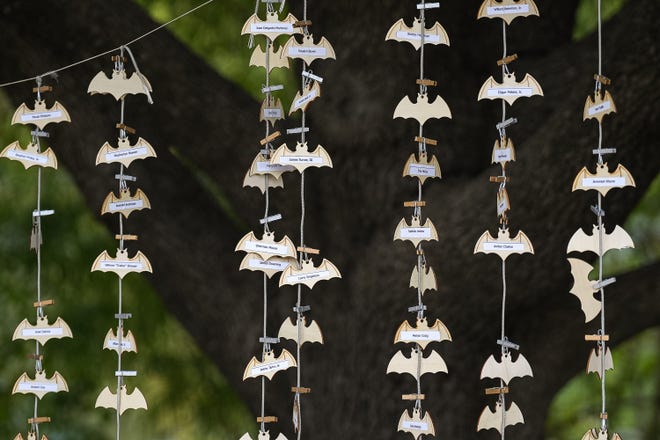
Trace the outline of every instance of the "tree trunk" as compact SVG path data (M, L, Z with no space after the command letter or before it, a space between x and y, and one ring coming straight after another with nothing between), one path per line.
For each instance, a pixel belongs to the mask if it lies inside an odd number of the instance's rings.
M319 284L303 296L327 338L324 346L304 347L303 384L314 391L303 399L304 433L316 439L392 437L405 404L399 395L415 390L411 378L384 375L393 352L392 336L415 299L407 281L416 259L411 245L391 241L396 223L410 213L400 205L416 196L416 182L398 177L403 163L414 148L415 124L390 118L403 94L414 94L419 55L409 45L383 41L388 27L402 16L410 23L415 2L385 4L339 0L309 5L315 37L326 36L335 48L338 60L313 67L325 78L322 98L310 106L310 144L322 144L333 157L334 168L307 172L306 242L340 267L342 279ZM233 252L238 239L249 230L259 230L262 197L257 190L241 188L242 177L257 151L263 131L257 120L259 103L221 77L164 30L132 45L141 69L153 85L155 104L150 107L142 97L127 97L127 123L157 148L159 158L130 166L153 205L153 215L131 218L129 233L140 234L139 249L147 254L156 269L151 281L170 309L253 408L257 408L260 388L256 380L241 381L246 362L260 351L261 276L237 271L242 256ZM572 283L565 253L567 241L579 226L590 232L594 193L570 193L571 183L580 167L595 162L589 151L596 141L595 122L581 123L582 103L592 87L597 58L594 36L575 44L570 38L576 1L539 2L541 17L514 21L508 28L510 50L521 57L513 66L520 76L529 72L541 83L546 97L518 101L509 113L520 120L509 132L517 148L518 160L510 166L511 231L524 230L534 244L536 255L514 256L507 260L507 335L518 344L534 368L534 378L514 382L511 395L522 410L527 423L509 429L516 438L543 438L544 422L551 397L585 364L588 347L582 337L594 327L585 325L576 299L568 293ZM501 52L499 20L475 20L478 2L449 2L433 13L448 31L452 47L431 47L427 52L427 76L440 82L432 91L447 100L454 118L427 124L426 136L439 139L438 155L444 180L425 184L426 213L436 226L441 240L425 247L430 264L438 275L440 292L426 296L429 319L439 318L448 326L455 340L438 347L449 368L449 375L423 376L424 408L432 414L438 438L474 438L478 414L487 402L478 373L486 358L498 350L501 291L500 259L492 255L471 255L477 238L487 229L496 232L495 188L487 178L496 171L489 163L500 103L476 102L479 86L496 71ZM609 164L623 163L633 173L638 187L609 192L605 201L606 225L622 224L659 171L658 125L654 123L660 109L658 26L660 6L656 0L632 1L604 27L605 74L612 79L618 113L605 119L605 143L619 149ZM0 78L11 79L47 71L118 45L156 25L131 1L41 2L45 13L36 15L30 2L6 0L2 8L0 38L5 46ZM51 128L61 161L72 172L92 210L97 211L112 181L111 167L93 165L101 143L114 140L118 105L112 99L86 95L87 82L101 69L109 71L110 61L104 58L62 72L54 94L72 114L72 125ZM609 326L614 345L659 322L658 264L618 277L607 296ZM285 175L285 189L272 191L272 209L286 217L274 227L298 242L299 176ZM291 370L268 383L267 414L281 417L278 426L291 440ZM278 290L273 280L269 308L272 335L295 302L293 287ZM6 89L15 105L28 100L32 83ZM201 183L206 175L216 187L214 195ZM496 438L492 431L479 438Z

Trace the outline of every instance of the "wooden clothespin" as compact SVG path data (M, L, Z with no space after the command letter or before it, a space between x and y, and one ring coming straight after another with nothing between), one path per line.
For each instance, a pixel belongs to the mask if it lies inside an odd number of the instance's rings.
M510 181L510 177L498 176L490 176L489 179L490 182L494 182L499 183L504 182L508 182Z
M425 398L425 394L403 394L402 396L402 400L424 400Z
M509 393L509 388L508 386L506 387L498 387L486 388L485 390L485 394L488 395L501 394L505 394Z
M126 125L122 123L117 123L116 126L117 129L121 129L131 134L135 134L136 132L137 131L133 128Z
M417 136L415 136L414 139L415 142L419 143L423 143L427 145L434 145L434 146L438 144L437 140L436 140L429 138Z
M296 393L303 394L307 394L311 393L311 388L307 387L291 387L291 392Z
M56 304L55 303L54 299L47 299L49 300L45 300L34 302L32 306L36 308L50 305Z
M41 86L39 87L35 87L32 89L33 93L35 93L40 92L38 93L45 92L52 92L53 89L52 86Z
M585 341L609 341L609 335L602 335L596 334L592 334L590 335L585 335Z
M293 27L301 27L310 26L312 25L312 21L310 20L299 20L301 21L296 21L293 25Z
M256 417L257 423L276 423L278 420L279 419L275 416L265 416L263 417Z
M42 423L51 422L51 418L42 416L43 417L40 417L28 418L27 421L28 424L37 424Z
M116 236L115 234L115 239L117 240L134 241L138 240L138 235L125 234L121 235L117 234Z
M518 59L518 55L516 54L512 54L497 61L497 65L500 66L508 64Z
M126 61L126 57L119 55L114 55L110 57L113 62L122 61L120 62L124 62Z
M426 202L424 201L404 201L403 206L406 207L422 207L426 206Z
M298 253L299 252L316 255L320 254L320 250L308 247L304 247L300 246L298 247L297 248Z
M420 85L429 86L437 86L437 81L429 79L416 79L416 84Z
M260 140L260 144L263 146L272 141L281 135L280 131L275 131L275 132L264 138Z
M611 84L611 79L603 75L595 74L594 75L594 79L604 85L608 85Z

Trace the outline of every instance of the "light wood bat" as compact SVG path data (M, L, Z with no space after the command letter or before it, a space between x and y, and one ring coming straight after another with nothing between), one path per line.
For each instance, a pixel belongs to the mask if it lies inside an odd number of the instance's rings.
M51 378L47 378L45 371L37 372L35 374L35 379L31 379L26 372L24 373L18 378L13 387L12 394L20 393L23 394L34 394L40 400L45 394L53 392L69 392L67 382L59 372L55 371Z
M96 161L96 165L103 163L107 164L116 163L120 163L128 168L132 162L136 160L152 157L158 157L152 145L140 136L136 143L131 145L128 138L118 139L118 147L114 148L107 141L102 145L97 154Z
M284 186L283 180L281 176L277 178L271 175L252 174L249 168L244 177L243 183L243 187L252 187L256 188L260 190L262 194L266 192L266 188L283 188Z
M410 226L403 217L396 227L394 234L393 241L400 240L408 240L416 247L423 241L437 241L438 239L437 231L434 225L428 217L422 226L420 223L420 217L412 215Z
M291 58L301 59L308 65L317 59L336 59L335 51L330 43L325 37L321 37L318 43L314 43L313 34L302 36L302 43L298 43L295 36L290 37L284 45L283 48L283 56Z
M299 270L294 264L288 266L281 274L279 282L279 287L286 285L292 285L303 284L312 289L316 283L323 280L327 280L335 278L341 278L341 274L335 265L328 260L324 258L319 266L314 266L312 259L303 262Z
M15 141L3 149L0 153L0 157L4 157L19 162L27 169L33 166L49 167L52 168L57 169L58 165L57 159L55 154L50 147L43 152L39 152L39 146L30 142L25 149L21 148L19 141Z
M99 71L90 82L87 91L90 95L99 94L110 94L118 101L128 95L144 94L148 96L148 92L152 92L152 88L149 82L145 76L137 72L133 72L128 78L126 72L123 68L119 70L113 70L111 77L107 77L103 71Z
M116 273L121 279L127 274L133 272L137 273L142 272L148 272L152 273L152 267L147 257L142 252L138 251L134 257L128 258L128 252L125 248L124 250L117 249L117 253L115 258L111 257L107 251L103 251L95 260L90 271L112 272Z
M516 17L538 16L539 12L537 7L533 0L504 0L500 1L494 0L484 0L478 12L477 18L501 18L509 25Z
M499 163L504 171L507 162L516 161L515 151L513 143L510 138L506 138L504 142L501 143L499 138L496 140L494 144L491 157L492 161L491 163Z
M270 440L270 436L269 431L260 431L258 434L257 440ZM239 440L252 440L252 437L248 434L250 433L246 433L242 436L241 436ZM287 440L287 439L282 433L278 434L278 435L275 440Z
M607 429L603 431L602 429L593 428L586 432L581 440L608 440L609 435ZM610 440L622 440L620 436L615 432Z
M418 364L420 367L419 371L420 377L428 373L434 374L441 372L447 373L448 371L446 364L438 352L432 350L428 357L424 358L421 350L413 347L411 353L411 357L406 357L400 350L393 356L388 364L387 373L409 374L417 380Z
M543 92L541 87L531 74L526 74L522 81L516 82L515 73L504 74L503 83L499 83L491 76L485 81L481 88L477 100L488 99L492 100L497 99L502 99L511 105L520 97L529 97L537 95L543 96Z
M28 432L27 435L27 440L37 440L37 436L36 432ZM15 436L13 440L24 440L24 439L21 433L20 433ZM41 440L48 440L47 436L43 434L42 433Z
M511 353L509 352L501 355L501 362L496 361L495 357L492 355L487 359L482 368L480 378L498 378L502 380L507 384L514 378L518 377L533 376L533 372L529 363L523 355L519 353L517 360L514 362L511 357Z
M130 195L130 190L126 188L120 190L119 197L115 196L113 192L109 193L104 200L101 212L102 215L108 213L112 214L119 213L126 218L134 211L137 211L145 209L151 209L150 202L146 194L138 188L133 196Z
M276 68L283 68L288 69L290 66L288 57L283 55L284 52L282 47L275 51L274 45L270 43L268 51L268 66L269 72ZM256 45L249 62L249 66L251 66L267 68L266 63L266 51L262 49L261 45Z
M321 88L319 82L315 81L312 81L295 95L290 108L289 115L298 110L305 112L309 104L320 97L321 97Z
M258 361L256 357L253 357L249 362L244 371L243 380L250 378L255 378L259 376L265 376L270 380L276 373L297 366L296 360L290 352L283 348L279 356L275 357L273 350L263 353L262 361Z
M271 257L266 260L256 253L247 253L241 262L239 270L243 270L260 271L266 274L269 279L276 273L281 272L287 268L290 264L297 265L297 258L289 258Z
M273 40L282 35L300 34L302 32L301 28L294 27L294 25L298 20L295 16L289 13L283 20L279 20L278 14L275 12L268 12L265 20L262 20L255 14L249 17L244 24L240 35L250 34L251 35L263 35L272 40Z
M567 253L574 252L581 252L590 251L599 254L599 229L598 225L593 225L592 234L588 236L580 227L572 236L567 246ZM634 248L634 244L628 233L620 226L616 225L614 230L610 233L603 233L602 242L602 256L610 250L616 249L617 250L628 248Z
M589 273L593 270L593 266L577 258L567 258L571 268L571 274L573 278L573 285L571 288L570 293L574 295L579 299L581 308L585 316L585 322L589 322L598 316L601 310L601 302L593 296L599 290L593 288L593 283L589 278Z
M586 97L583 113L583 121L590 119L597 119L601 124L605 115L616 112L616 107L613 99L608 90L603 93L595 92L593 97L590 95Z
M400 42L408 42L417 50L421 49L422 41L422 32L421 19L415 18L412 26L407 26L403 17L391 26L386 35L385 40L392 40ZM450 44L448 35L444 28L436 21L430 28L426 28L424 34L424 44L428 44L437 45L441 44L449 46Z
M409 343L416 343L424 349L429 343L433 342L452 341L451 334L445 325L437 318L432 326L428 326L426 318L417 318L414 328L406 319L398 328L394 338L394 343L402 342Z
M416 439L423 434L435 436L434 424L428 412L425 412L423 417L421 417L421 409L413 408L412 417L407 410L404 410L399 420L398 427L398 431L402 431L410 433Z
M502 432L503 412L501 403L497 401L495 411L490 410L490 406L486 406L483 410L478 421L477 431L485 429L495 429L501 434ZM505 419L504 428L520 423L524 423L524 418L518 406L512 401L510 407L505 412Z
M474 253L483 253L487 254L494 253L500 256L504 261L510 255L514 253L519 254L529 253L534 254L534 250L531 242L523 231L519 231L515 237L511 238L508 228L499 228L497 238L494 238L489 231L485 231L480 237L477 242L474 249Z
M423 185L427 178L442 178L440 166L435 156L431 155L430 160L427 153L419 153L419 158L418 160L413 152L409 157L404 166L402 176L417 177Z
M582 168L573 181L572 191L581 190L595 190L604 196L613 188L622 188L626 186L636 187L635 182L631 173L623 165L619 164L613 172L610 172L606 163L601 165L597 164L596 173L594 174L590 173L586 167Z
M128 330L127 333L122 335L121 346L121 352L132 352L137 353L138 351L137 345L134 336L130 330ZM118 336L116 336L112 328L108 330L108 331L105 337L103 345L103 349L114 350L119 354L119 350L120 344ZM118 328L118 332L120 331Z
M37 317L36 325L31 325L27 319L25 319L19 323L13 334L12 340L35 340L44 345L51 339L59 339L67 337L71 338L73 337L71 329L65 321L59 317L51 324L48 323L47 315L42 317Z
M281 120L284 119L284 111L280 98L275 99L272 95L267 95L267 96L262 103L260 110L260 122L267 121L273 126L277 120Z
M312 343L317 342L323 344L323 336L320 328L314 319L307 326L305 317L301 316L298 320L297 318L295 324L291 318L286 318L281 325L278 332L278 337L293 340L297 342L298 338L298 331L300 331L300 347L306 342Z
M429 266L428 269L425 264L422 264L421 279L421 288L422 296L428 290L437 290L437 281L435 273L433 268ZM414 288L418 288L420 282L420 278L418 270L417 265L415 265L411 274L409 285L409 287Z
M434 118L439 119L445 117L451 119L452 117L451 112L446 102L440 96L436 96L433 102L429 103L427 94L417 94L417 100L414 104L407 95L403 97L396 107L393 115L393 119L398 118L411 118L415 119L422 125L429 119Z
M11 124L21 124L25 125L30 124L36 125L40 129L44 129L45 126L51 123L67 122L71 122L70 116L64 106L56 101L51 108L47 108L44 100L35 100L34 109L31 109L24 103L19 106L13 115Z
M122 385L120 389L119 403L120 407L119 412L121 416L127 409L148 409L146 399L139 389L135 387L132 393L128 394L126 389L126 385ZM108 408L117 410L118 399L116 394L112 393L107 385L101 392L97 398L95 405L96 408Z
M329 154L321 145L317 145L316 149L310 152L306 142L297 142L296 147L294 151L289 150L286 144L283 144L272 153L271 158L271 164L290 165L300 172L312 167L333 167L332 159Z
M601 368L601 363L602 351L599 345L596 349L592 349L587 363L586 372L587 374L592 373L597 373L600 379L605 372ZM607 347L605 352L604 363L604 369L605 371L614 369L613 359L609 347Z
M297 254L295 244L285 235L280 241L275 241L275 232L264 232L262 239L257 239L253 231L250 232L243 236L236 246L234 251L241 251L249 253L255 253L265 260L275 256L283 258L296 258Z
M249 173L254 176L260 176L269 175L277 179L278 179L286 172L294 171L297 169L290 165L282 165L278 163L274 163L258 152L249 169Z

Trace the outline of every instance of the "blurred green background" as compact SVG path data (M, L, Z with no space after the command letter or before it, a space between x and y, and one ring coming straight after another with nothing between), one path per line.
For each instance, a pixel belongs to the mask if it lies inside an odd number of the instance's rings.
M90 213L66 169L44 171L43 209L55 209L56 215L44 218L43 277L44 298L56 298L57 304L46 309L51 320L60 315L72 326L75 339L50 340L45 347L45 367L49 376L56 370L69 379L70 393L49 394L42 400L40 414L54 416L54 423L44 428L50 440L68 439L111 438L114 434L114 411L92 408L100 389L115 382L116 353L101 349L105 332L114 325L117 298L115 274L88 272L93 260L103 250L116 247L111 235L99 222L100 212ZM125 309L135 316L126 325L136 336L140 354L125 353L125 368L139 371L138 379L128 379L129 391L136 383L149 401L149 415L140 410L128 411L122 416L122 432L131 432L131 438L168 439L180 440L206 438L234 440L247 429L254 430L253 418L211 362L201 352L179 323L164 310L162 303L149 284L138 275L128 275L124 284ZM25 316L34 322L35 254L27 249L32 215L36 198L36 169L25 170L19 163L0 159L0 206L12 208L0 210L0 263L3 268L0 287L4 300L0 350L0 412L5 415L0 422L0 437L11 438L26 427L25 419L32 413L33 395L10 395L13 383L24 370L33 375L33 364L26 356L34 350L33 342L23 341L10 342L15 327ZM660 329L651 329L613 350L616 370L607 376L611 423L625 440L658 440L660 429ZM263 69L247 68L250 52L239 30L254 6L241 0L227 0L217 3L172 25L169 29L222 74L255 95L263 79ZM577 440L596 423L601 401L597 376L579 374L556 397L547 419L548 440ZM608 259L605 265L611 275L653 261L660 255L660 178L656 180L625 226L637 244L635 251L621 252ZM137 0L159 22L166 21L200 3L196 0ZM5 146L19 138L24 146L29 140L28 130L9 125L13 109L0 94L0 145ZM577 40L594 31L596 0L583 0L578 10L574 35ZM625 0L604 1L604 14L606 18L616 13ZM291 81L287 72L275 69L276 81ZM151 215L147 210L132 215ZM108 191L114 188L114 182L108 182ZM54 150L67 147L54 144Z

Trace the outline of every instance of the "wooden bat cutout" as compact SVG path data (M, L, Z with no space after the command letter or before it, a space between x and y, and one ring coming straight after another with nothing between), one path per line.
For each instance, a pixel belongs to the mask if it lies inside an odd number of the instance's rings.
M502 405L499 401L496 405L495 411L491 411L489 406L485 407L480 416L478 422L477 431L485 429L496 429L501 435L503 422ZM513 401L508 409L505 411L504 428L520 423L524 423L524 418L518 406Z
M45 371L37 372L35 374L35 379L31 379L26 372L24 373L18 378L13 387L12 394L20 393L23 394L34 394L40 400L45 394L53 392L69 392L67 382L57 370L50 379L47 378Z
M616 107L613 99L609 91L606 91L602 94L596 91L593 97L590 95L586 98L583 113L583 121L590 119L597 119L601 124L605 115L616 112Z
M601 304L600 300L595 298L593 294L599 291L593 288L593 283L589 278L589 273L593 270L593 266L577 258L567 258L571 268L571 274L573 278L573 285L571 288L570 293L574 295L579 299L581 308L585 316L585 323L590 321L599 315L601 308Z
M398 118L411 118L415 119L422 125L429 119L434 118L439 119L445 117L451 119L452 117L451 112L446 102L438 95L433 102L429 103L427 94L418 94L416 103L412 103L408 96L403 97L396 107L393 115L393 119Z
M500 228L498 232L497 238L494 238L489 231L485 231L480 237L477 242L474 249L474 253L483 253L487 254L494 253L500 256L504 261L510 255L514 253L519 254L529 253L534 254L534 250L531 242L523 231L519 231L515 237L511 238L508 228Z
M317 282L334 278L341 278L341 274L334 264L324 258L319 266L314 266L312 259L302 262L302 266L299 270L296 265L289 265L283 272L280 277L279 286L303 284L312 289Z
M248 169L244 178L243 183L243 187L251 187L258 188L262 193L265 193L266 188L283 188L284 185L282 177L276 178L271 175L260 175L252 174Z
M526 74L520 82L516 82L515 73L509 73L504 75L502 83L498 83L492 76L485 81L481 88L477 100L488 99L492 100L497 99L503 99L511 106L519 97L530 97L536 95L543 96L543 92L541 87L537 81L530 74Z
M309 104L321 96L321 90L319 82L313 81L306 86L300 91L298 91L294 97L293 101L290 108L289 115L298 110L305 112Z
M302 43L298 43L295 36L290 37L284 45L283 48L283 56L285 57L301 59L309 66L315 59L336 59L336 56L333 47L325 37L321 37L320 41L315 44L313 40L313 34L303 35Z
M95 260L90 271L112 272L116 273L121 279L127 274L133 272L138 273L146 271L152 273L152 267L148 259L142 252L138 251L134 257L130 258L128 256L128 252L125 248L124 250L117 249L117 253L115 258L110 257L107 251L103 251Z
M121 352L132 352L137 353L138 351L137 345L134 336L129 329L127 333L122 335L121 346ZM103 345L103 349L114 350L119 354L119 349L120 345L118 336L115 335L113 329L109 329L105 337Z
M435 374L441 372L448 373L447 367L440 354L432 350L428 357L424 358L421 350L413 347L411 352L411 356L407 357L399 350L391 359L387 368L387 373L409 374L417 380L418 365L420 366L419 371L420 377L427 373Z
M415 327L411 326L407 320L403 321L397 330L394 339L394 343L402 342L409 343L416 343L424 349L428 343L433 342L452 341L451 334L445 325L438 318L432 326L428 326L426 318L417 318Z
M608 431L594 428L586 432L581 440L608 440ZM615 432L610 440L622 440L620 436Z
M49 167L52 168L57 169L58 165L57 159L55 154L50 147L40 153L38 144L29 143L25 149L21 148L19 141L15 141L3 149L0 153L0 157L2 157L19 162L27 169L33 166Z
M158 157L152 145L140 136L136 143L131 145L128 138L118 139L118 148L113 148L107 141L102 145L97 154L96 161L96 165L103 163L107 164L116 163L120 163L128 168L132 162L136 160L152 157Z
M504 381L507 385L513 378L529 376L533 377L533 373L530 365L526 359L522 354L519 354L516 362L512 361L510 352L502 354L501 362L496 361L495 357L491 355L484 364L481 371L480 379L489 378L498 378Z
M306 318L303 316L297 319L295 325L291 318L286 318L281 325L278 332L278 337L281 338L290 339L296 341L298 340L298 331L300 331L300 347L306 342L312 343L317 342L323 344L323 336L320 328L314 319L306 326Z
M414 153L409 156L409 157L404 166L402 175L404 176L417 177L423 185L427 178L441 178L441 171L439 163L433 154L429 160L427 153L419 153L419 160L417 160Z
M258 434L257 440L270 440L270 436L269 431L260 431ZM252 437L248 434L250 433L246 433L242 436L241 436L239 440L252 440ZM280 433L275 440L287 440L287 438L281 433Z
M428 290L437 290L437 281L435 273L432 267L428 266L428 270L425 264L422 264L421 279L421 288L422 296ZM418 288L420 279L418 269L415 265L410 278L409 287Z
M52 324L48 324L47 316L42 317L37 317L36 325L31 325L27 319L25 319L19 323L13 334L12 340L37 340L41 345L45 345L50 339L59 339L67 337L71 338L73 337L71 329L68 325L62 318L58 317Z
M235 248L235 251L241 251L249 253L254 253L260 256L262 259L267 260L272 257L277 256L283 258L291 258L295 259L297 255L295 244L285 235L280 241L275 241L275 232L264 232L262 239L257 239L253 231L251 231L241 238Z
M263 35L272 40L273 41L278 37L282 35L300 34L302 32L301 28L294 27L294 25L298 20L296 17L289 13L284 20L280 21L277 12L269 12L267 15L266 20L262 20L255 14L249 17L242 27L241 35L249 34L254 35Z
M398 431L402 431L410 433L416 439L423 434L435 436L434 424L428 412L425 412L423 417L421 417L421 410L417 408L413 408L412 416L409 415L408 410L404 410L399 420L398 427Z
M44 100L35 100L35 104L34 109L31 109L24 103L19 106L13 115L11 124L21 124L25 125L30 124L36 125L40 129L44 129L44 127L50 123L71 122L70 116L63 105L56 101L51 108L47 108Z
M437 231L434 225L428 217L424 224L420 226L420 217L412 215L411 222L409 226L404 218L401 219L395 230L393 241L398 240L408 240L416 247L423 241L429 241L433 240L437 242L438 238Z
M590 173L585 166L582 168L573 181L572 191L581 190L597 190L601 195L606 196L610 189L617 188L622 188L626 186L636 187L635 182L631 174L623 165L619 164L614 172L610 172L606 163L601 165L597 164L596 173L594 174Z
M274 356L274 352L271 350L263 354L262 361L258 361L256 357L253 357L249 362L244 371L243 380L250 378L255 378L259 376L265 376L270 380L276 373L297 366L296 360L290 352L283 348L278 358Z
M260 271L266 274L269 279L275 274L284 270L291 265L297 265L297 258L291 258L269 257L267 260L255 253L247 253L241 262L239 270L243 270Z
M590 251L599 254L599 226L593 225L592 235L587 235L580 227L572 236L567 246L567 253L574 252L581 252ZM610 234L604 233L602 240L602 256L610 250L614 249L618 250L628 248L634 248L634 244L628 233L620 226L616 225L614 230Z
M258 152L253 161L249 170L249 173L254 176L259 176L270 175L276 179L280 179L281 175L286 172L294 171L297 169L290 165L282 165L278 163L273 163L263 155Z
M602 352L600 346L596 349L592 349L590 354L586 369L586 374L593 373L597 373L600 379L604 373L601 367L601 354ZM613 359L611 353L610 349L608 346L605 351L604 366L605 371L614 369Z
M278 50L274 50L274 45L270 43L269 48L268 64L269 72L276 68L283 68L287 69L290 67L289 62L289 58L283 55L282 47ZM266 68L266 53L261 46L257 44L252 54L249 62L249 66L261 67Z
M316 149L310 152L306 142L297 142L295 151L289 150L286 144L282 144L271 156L271 163L282 165L289 165L301 172L310 167L333 167L333 163L329 154L321 145L317 145Z
M126 385L122 385L120 389L119 403L120 407L119 413L122 414L128 409L148 409L146 399L139 389L135 387L132 393L128 394L126 389ZM96 408L109 408L117 410L118 399L116 394L113 394L107 385L101 392L97 398L95 405Z
M502 169L505 169L506 163L516 160L515 151L513 143L510 138L506 138L502 144L498 138L494 144L491 157L492 161L491 163L499 163L502 167Z
M276 121L284 119L284 111L280 98L275 99L272 95L267 95L267 96L262 103L260 110L260 122L268 121L273 127Z
M402 18L391 26L386 35L385 40L392 40L400 42L408 42L417 50L421 49L422 30L421 19L415 18L411 27L407 26ZM436 21L432 27L425 29L424 36L424 44L428 44L437 45L441 44L449 46L450 44L448 35L444 28Z
M37 436L36 432L28 432L27 435L27 440L37 440ZM24 439L21 433L20 433L15 436L13 440L24 440ZM48 440L47 436L43 434L42 433L41 440Z
M91 81L88 87L87 93L91 95L98 94L110 94L118 101L128 95L144 94L148 96L148 93L153 91L148 79L143 75L137 72L133 72L128 78L126 72L123 68L120 70L113 70L110 78L102 71L98 72Z
M101 212L102 215L108 213L112 214L119 213L126 218L134 211L137 211L145 209L152 209L149 200L143 190L137 189L134 196L130 196L130 190L127 188L120 190L120 194L119 197L115 196L113 192L109 193L104 200Z
M538 16L539 12L537 7L533 0L504 0L500 1L494 0L484 0L478 12L477 18L501 18L509 25L516 17Z

